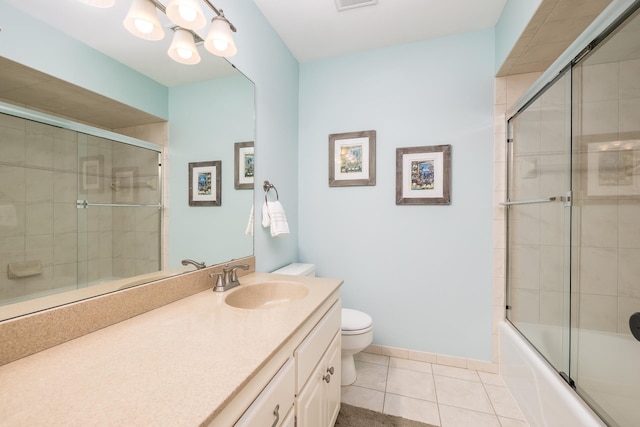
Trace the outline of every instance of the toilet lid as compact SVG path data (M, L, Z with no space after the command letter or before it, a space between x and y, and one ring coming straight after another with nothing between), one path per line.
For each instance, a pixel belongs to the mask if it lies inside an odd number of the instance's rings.
M359 330L369 328L372 324L372 318L367 314L357 310L342 308L342 321L341 328L342 330L351 331Z

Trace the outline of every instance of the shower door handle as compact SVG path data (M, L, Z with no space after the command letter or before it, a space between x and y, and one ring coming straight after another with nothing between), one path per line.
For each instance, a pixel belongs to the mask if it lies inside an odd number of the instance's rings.
M534 204L546 203L557 202L563 202L566 208L567 207L571 206L572 197L571 190L563 196L553 196L544 198L513 201L509 201L498 203L502 206L510 206L517 205Z

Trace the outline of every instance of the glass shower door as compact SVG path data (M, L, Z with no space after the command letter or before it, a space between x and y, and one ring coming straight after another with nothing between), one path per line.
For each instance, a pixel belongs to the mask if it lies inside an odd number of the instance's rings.
M640 343L632 336L629 322L632 315L640 311L640 9L630 17L573 68L573 113L575 207L573 218L576 228L572 266L575 286L572 303L574 333L572 343L572 375L579 393L610 426L640 426L640 412L638 405L640 394Z
M569 266L571 230L571 141L570 137L571 97L570 73L564 73L550 87L531 102L509 121L507 200L507 280L509 284L507 291L507 318L540 352L559 372L569 373L570 327L570 273Z

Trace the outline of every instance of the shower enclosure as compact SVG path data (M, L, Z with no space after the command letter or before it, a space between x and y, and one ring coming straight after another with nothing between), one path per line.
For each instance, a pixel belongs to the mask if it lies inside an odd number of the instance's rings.
M507 318L594 411L610 426L640 426L640 412L637 407L640 390L640 345L631 332L640 336L640 324L633 323L640 309L640 11L636 2L634 7L590 46L508 120L507 201Z
M0 306L95 285L122 278L158 271L160 267L161 207L159 148L152 144L42 114L4 104L0 116L0 266L3 270L0 276Z

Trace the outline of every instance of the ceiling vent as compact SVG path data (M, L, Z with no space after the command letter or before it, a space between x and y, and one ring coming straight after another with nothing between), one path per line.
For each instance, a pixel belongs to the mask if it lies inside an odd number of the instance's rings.
M335 0L336 6L338 11L342 11L359 7L370 6L378 4L378 0Z

